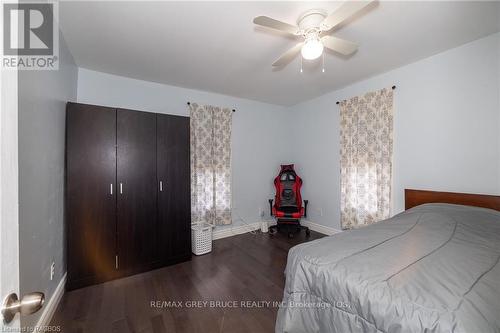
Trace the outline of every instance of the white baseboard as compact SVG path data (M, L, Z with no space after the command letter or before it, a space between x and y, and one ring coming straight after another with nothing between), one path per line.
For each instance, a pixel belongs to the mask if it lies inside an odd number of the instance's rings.
M248 224L231 227L227 227L223 229L218 230L214 230L212 236L213 240L215 240L242 234L256 230L261 228L261 222L256 222ZM307 227L311 230L327 235L332 235L341 232L341 230L326 226L307 220L301 220L300 224ZM268 222L269 226L276 224L276 222Z
M216 229L213 231L212 238L214 240L233 236L246 233L249 232L260 229L261 227L261 222L254 222L256 223L252 223L231 227L233 226L229 226L223 229L218 230Z
M332 235L343 231L330 227L326 226L307 220L301 220L301 225L303 225L307 227L311 230L327 235Z
M65 272L49 301L44 304L43 308L43 312L36 325L34 332L39 332L37 331L44 332L44 327L49 326L53 316L61 300L64 293L65 286L66 282L67 274Z

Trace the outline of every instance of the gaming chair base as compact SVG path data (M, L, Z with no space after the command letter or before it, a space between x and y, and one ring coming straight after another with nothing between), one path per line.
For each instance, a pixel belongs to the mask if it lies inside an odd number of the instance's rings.
M289 238L293 238L295 234L303 230L305 230L306 234L306 238L310 236L310 231L308 227L300 225L300 224L299 220L284 220L278 219L277 224L269 227L269 234L272 236L282 229L282 228L286 228L287 233L288 231L288 236Z

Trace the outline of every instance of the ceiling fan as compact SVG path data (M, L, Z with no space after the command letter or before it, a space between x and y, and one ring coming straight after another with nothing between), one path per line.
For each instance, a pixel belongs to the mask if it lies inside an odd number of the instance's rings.
M348 1L344 3L328 17L326 11L319 9L310 10L301 15L297 21L297 26L292 25L266 16L259 16L253 19L253 23L262 26L289 33L298 37L302 37L304 41L297 44L286 52L272 64L275 67L285 66L288 63L300 52L305 60L312 60L321 57L324 47L344 55L349 55L355 52L358 47L356 43L332 36L328 35L329 32L340 24L360 11L375 0L369 0L367 1Z

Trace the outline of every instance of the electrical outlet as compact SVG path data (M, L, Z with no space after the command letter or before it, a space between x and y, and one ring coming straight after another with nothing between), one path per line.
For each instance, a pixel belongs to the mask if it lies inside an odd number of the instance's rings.
M55 262L52 262L51 266L50 267L50 280L52 281L54 277L55 271Z
M319 209L320 217L323 217L323 209L321 208Z

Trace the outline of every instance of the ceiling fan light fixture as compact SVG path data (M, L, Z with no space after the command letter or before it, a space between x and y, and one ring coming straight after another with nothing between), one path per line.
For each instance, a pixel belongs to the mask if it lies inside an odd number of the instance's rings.
M312 39L307 39L301 49L301 53L303 58L307 60L313 60L318 58L322 55L324 47L322 43L319 38L310 38Z
M376 0L345 0L334 12L329 15L323 9L313 9L306 12L299 17L296 25L294 25L265 16L259 16L254 18L253 22L257 25L288 33L295 37L304 38L303 42L298 43L283 54L271 65L274 67L282 67L289 63L300 52L302 56L301 60L313 60L318 58L323 54L324 48L328 49L347 57L357 51L358 44L330 35L334 28L342 25L348 23L348 20Z

